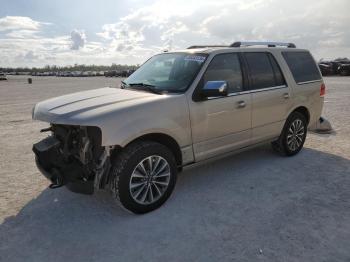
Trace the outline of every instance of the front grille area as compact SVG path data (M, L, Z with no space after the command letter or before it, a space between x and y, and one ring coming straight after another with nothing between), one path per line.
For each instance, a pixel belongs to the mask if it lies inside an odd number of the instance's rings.
M36 156L36 161L39 168L43 174L55 184L60 183L60 185L79 184L89 183L89 185L93 187L93 183L96 175L101 167L100 163L100 159L104 152L104 148L101 145L101 133L99 128L95 127L86 127L62 125L51 125L51 127L43 131L51 131L51 135L39 142L33 145L33 150Z

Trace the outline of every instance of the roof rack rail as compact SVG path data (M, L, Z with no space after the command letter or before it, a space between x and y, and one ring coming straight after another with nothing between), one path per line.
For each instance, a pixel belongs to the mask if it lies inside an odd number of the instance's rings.
M262 45L270 47L283 46L289 48L296 48L296 45L293 43L274 42L257 42L251 41L253 42L248 41L246 42L242 41L238 41L231 44L230 47L234 47L249 46Z
M194 45L187 48L188 49L204 48L219 47L231 47L227 45Z

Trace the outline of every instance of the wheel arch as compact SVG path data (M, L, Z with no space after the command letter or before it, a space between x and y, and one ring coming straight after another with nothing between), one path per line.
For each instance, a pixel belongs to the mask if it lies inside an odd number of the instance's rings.
M157 132L155 133L150 133L142 135L134 139L127 143L124 147L126 147L132 143L140 141L151 141L159 143L165 146L173 153L178 167L181 169L182 163L182 154L181 149L178 143L174 138L169 135L162 133ZM122 147L117 147L116 150L115 154L119 152L119 150L122 150Z
M307 121L307 125L309 124L310 118L310 113L308 109L304 106L299 106L297 107L293 110L291 112L289 115L290 115L295 112L297 112L301 113L305 117Z

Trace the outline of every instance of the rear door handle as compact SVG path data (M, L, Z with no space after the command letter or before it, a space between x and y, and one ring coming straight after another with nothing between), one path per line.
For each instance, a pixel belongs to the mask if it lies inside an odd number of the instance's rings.
M246 105L245 101L239 101L238 104L238 108L244 108Z
M290 97L289 93L284 93L283 96L284 99L288 99Z

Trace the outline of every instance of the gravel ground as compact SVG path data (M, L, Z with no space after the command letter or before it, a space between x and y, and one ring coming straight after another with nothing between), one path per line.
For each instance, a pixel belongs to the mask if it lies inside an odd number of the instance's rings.
M48 183L36 169L31 148L32 144L43 137L38 131L48 124L31 121L31 109L34 103L50 97L77 91L107 86L117 86L120 80L113 78L33 78L33 85L27 85L25 77L10 77L9 81L0 83L0 261L204 261L350 261L350 81L349 77L326 77L327 93L323 115L331 122L336 132L330 135L318 135L309 133L305 147L296 157L287 158L278 156L267 146L205 163L186 170L180 174L174 194L162 208L145 215L133 215L114 205L107 192L100 192L92 196L74 194L63 188L52 190L47 189Z

